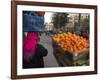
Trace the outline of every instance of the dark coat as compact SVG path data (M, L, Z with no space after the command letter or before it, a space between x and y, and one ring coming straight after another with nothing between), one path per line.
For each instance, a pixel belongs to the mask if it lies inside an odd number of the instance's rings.
M44 64L43 57L47 55L48 52L47 49L42 46L43 45L38 44L37 47L35 56L34 56L30 62L25 62L25 60L23 60L23 68L39 68L44 67Z

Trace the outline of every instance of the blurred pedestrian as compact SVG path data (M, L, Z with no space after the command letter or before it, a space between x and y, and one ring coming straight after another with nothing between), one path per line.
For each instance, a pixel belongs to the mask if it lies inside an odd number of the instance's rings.
M25 39L24 37L23 48L23 68L37 68L44 67L44 64L43 57L47 55L48 52L47 49L42 46L43 45L38 44L39 40L40 40L38 36L37 32L28 32L27 36L26 37Z

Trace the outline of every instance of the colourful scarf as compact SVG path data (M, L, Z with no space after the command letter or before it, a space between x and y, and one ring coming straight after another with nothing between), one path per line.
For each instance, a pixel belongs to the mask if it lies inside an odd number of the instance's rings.
M27 37L24 39L23 46L24 59L27 61L30 61L33 55L34 56L35 55L35 51L37 46L38 41L39 37L38 39L38 34L34 32L28 32Z

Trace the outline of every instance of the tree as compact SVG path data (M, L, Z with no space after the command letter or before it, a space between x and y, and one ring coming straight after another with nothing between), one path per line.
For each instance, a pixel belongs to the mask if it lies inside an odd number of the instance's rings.
M89 14L87 17L82 20L82 26L86 29L84 30L89 32Z
M66 23L68 22L68 14L66 13L53 13L52 17L52 21L54 28L55 28L59 30L60 29L64 29L65 30Z

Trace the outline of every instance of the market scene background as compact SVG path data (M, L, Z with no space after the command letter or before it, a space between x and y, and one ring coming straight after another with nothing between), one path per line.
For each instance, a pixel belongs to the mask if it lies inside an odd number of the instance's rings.
M33 66L36 65L35 68L47 67L57 67L78 66L89 66L89 29L89 25L90 15L86 13L71 13L53 12L45 12L37 11L39 12L31 11L24 11L23 14L23 48L25 47L25 50L24 48L23 51L23 56L25 55L23 58L23 66L24 66L24 62L26 66L22 68L34 68ZM37 50L35 51L33 51L33 48L35 43L31 41L36 38L38 35L38 39L37 44L39 44ZM33 46L28 45L30 49L28 51L27 47L26 47L29 42ZM26 59L26 62L25 63L24 61L24 58ZM31 53L32 54L35 56L32 57ZM25 38L26 40L25 42L24 40ZM35 55L32 53L34 52L35 54ZM39 54L42 54L42 57L41 55ZM41 60L40 57L40 55L41 56ZM33 60L31 59L33 58L34 58ZM32 37L33 34L33 39ZM37 54L38 52L38 55L36 55ZM30 36L31 34L31 38ZM30 59L28 59L29 57Z

